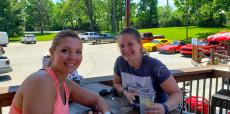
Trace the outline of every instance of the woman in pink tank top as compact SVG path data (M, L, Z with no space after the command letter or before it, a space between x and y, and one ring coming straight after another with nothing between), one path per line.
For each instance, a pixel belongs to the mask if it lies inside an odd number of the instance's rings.
M79 38L75 32L68 30L64 30L66 31L62 31L56 35L49 50L51 57L51 66L43 70L40 70L31 74L28 78L24 80L14 97L10 110L9 114L69 114L69 106L68 102L70 101L79 103L84 105L91 106L97 105L98 111L104 113L109 111L109 107L103 98L82 88L78 85L72 81L67 80L67 75L71 73L78 68L82 60L82 44Z

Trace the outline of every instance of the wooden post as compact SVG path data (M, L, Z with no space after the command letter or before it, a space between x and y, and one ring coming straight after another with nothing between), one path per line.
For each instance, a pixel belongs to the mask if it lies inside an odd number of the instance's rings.
M198 51L198 46L196 45L192 45L192 60L196 62L200 62L198 60L198 54L199 56Z
M230 41L227 41L227 56L230 56Z

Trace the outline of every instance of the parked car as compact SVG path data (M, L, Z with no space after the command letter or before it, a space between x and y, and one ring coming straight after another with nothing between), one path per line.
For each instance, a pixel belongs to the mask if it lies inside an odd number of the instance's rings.
M208 51L204 51L201 49L207 50L211 50L212 49L216 50L216 49L220 50L224 50L224 47L223 46L215 45L211 45L207 42L198 42L198 47L199 45L198 49L199 48L198 50L202 51L205 55L209 55L211 53ZM188 44L183 46L182 46L180 50L180 53L185 56L192 56L192 44Z
M0 74L7 73L13 71L13 70L10 65L10 60L5 56L2 55L6 52L5 51L2 46L1 48L0 46Z
M26 34L21 38L21 42L27 44L28 43L32 43L36 44L36 38L34 34Z
M180 48L184 45L186 44L182 42L177 40L175 40L170 43L171 44L160 46L162 47L159 47L158 51L161 53L169 53L174 54L180 51Z
M100 37L98 33L94 32L87 32L79 34L79 38L84 42L86 42L92 39L95 39Z
M164 45L170 43L169 40L165 39L155 39L150 42L146 43L143 44L143 46L144 50L148 52L151 51L156 51L159 47Z
M101 37L99 38L114 38L116 37L108 33L102 33L98 35Z
M141 41L142 43L146 43L152 41L153 39L153 34L151 32L147 32L145 33L141 33Z
M154 39L164 39L164 36L162 35L154 35L150 32L143 32L145 33L141 33L141 42L144 43L150 42Z
M7 32L0 32L0 46L7 46L9 42L9 41L8 37Z

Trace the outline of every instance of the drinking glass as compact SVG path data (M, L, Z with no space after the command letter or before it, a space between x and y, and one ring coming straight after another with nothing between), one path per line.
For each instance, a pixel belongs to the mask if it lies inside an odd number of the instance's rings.
M137 92L139 92L140 106L140 114L145 114L146 109L147 109L153 106L154 104L154 93L153 89L147 88L142 88Z

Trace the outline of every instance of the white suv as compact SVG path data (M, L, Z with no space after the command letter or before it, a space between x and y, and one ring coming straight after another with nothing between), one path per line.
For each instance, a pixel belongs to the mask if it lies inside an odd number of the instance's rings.
M36 38L34 34L26 34L21 38L21 42L26 44L29 43L34 43L35 45L36 41Z
M13 69L11 68L9 59L5 56L2 55L5 53L5 52L3 48L4 47L0 47L0 74L7 73L13 71Z

